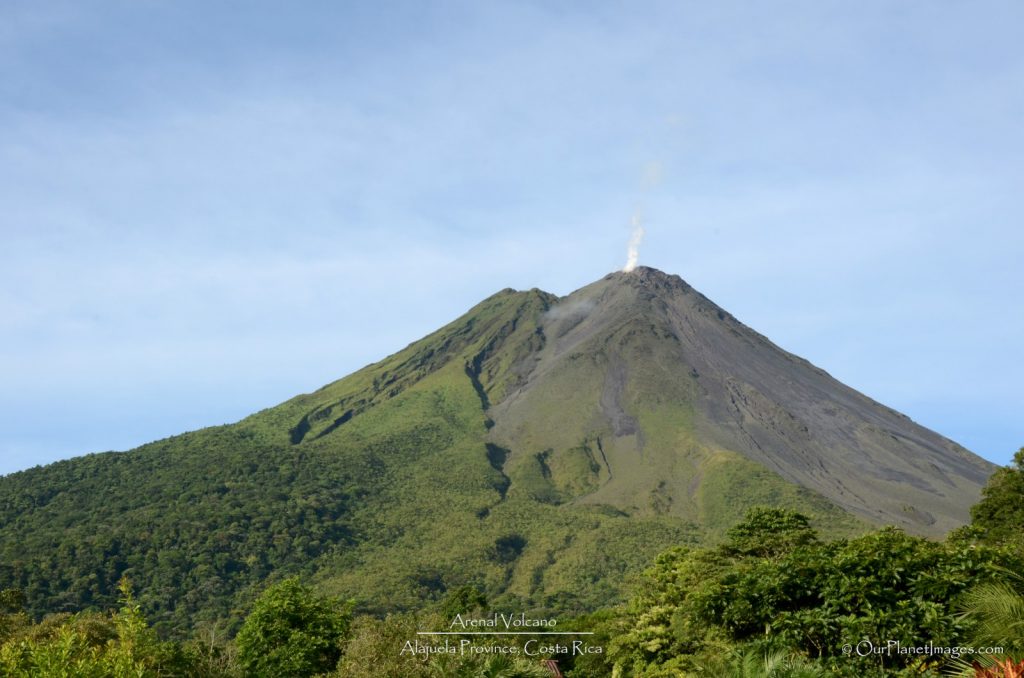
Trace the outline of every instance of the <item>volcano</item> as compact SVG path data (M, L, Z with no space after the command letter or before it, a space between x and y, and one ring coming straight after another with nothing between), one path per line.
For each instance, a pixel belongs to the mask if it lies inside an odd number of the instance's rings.
M367 611L414 609L460 585L477 585L500 603L560 610L588 610L620 599L624 581L669 545L713 542L752 505L777 505L804 511L825 535L841 536L889 523L916 534L937 537L963 524L994 466L953 442L859 393L753 331L674 275L641 267L607 276L562 298L536 289L498 291L452 323L376 364L231 425L208 428L149 444L125 453L91 455L0 478L0 587L21 586L40 609L75 609L114 600L118 577L129 574L152 617L175 630L204 619L225 618L269 577L302 572L330 591L356 598Z
M682 516L697 515L693 499L702 483L704 468L719 455L737 455L825 498L843 510L872 523L894 524L914 533L937 536L963 523L993 467L966 449L844 385L810 363L777 347L676 277L647 267L628 273L616 273L550 304L535 327L536 347L510 371L513 376L484 391L494 403L488 410L495 423L490 439L510 452L511 467L520 473L534 465L530 455L550 466L540 474L575 501L609 504L631 512L654 507ZM551 466L571 466L572 450L586 450L587 464L596 469L584 491L572 491L580 475L549 472ZM491 363L484 354L475 358L485 373Z

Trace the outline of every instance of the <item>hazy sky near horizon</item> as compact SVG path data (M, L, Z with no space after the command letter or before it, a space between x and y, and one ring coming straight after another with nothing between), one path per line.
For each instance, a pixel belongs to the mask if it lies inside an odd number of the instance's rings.
M229 422L322 385L406 346L505 286L566 294L624 265L632 215L640 214L647 231L639 262L678 274L747 324L846 383L1000 464L1024 443L1024 123L1024 3L987 1L601 2L66 2L13 0L0 7L0 474L88 452L125 448L198 427Z

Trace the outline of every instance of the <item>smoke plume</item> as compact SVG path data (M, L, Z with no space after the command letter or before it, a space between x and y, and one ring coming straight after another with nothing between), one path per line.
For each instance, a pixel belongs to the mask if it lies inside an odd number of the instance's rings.
M622 270L627 273L632 271L637 267L639 253L638 250L645 233L639 214L634 214L631 218L630 222L632 227L632 231L628 245L627 256L627 262Z

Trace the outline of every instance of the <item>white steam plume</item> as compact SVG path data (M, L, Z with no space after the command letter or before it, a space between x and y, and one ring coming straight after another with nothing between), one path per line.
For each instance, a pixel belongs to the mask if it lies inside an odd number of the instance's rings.
M637 267L639 253L638 250L645 233L639 214L634 214L631 218L630 222L632 227L632 231L628 245L627 256L627 262L622 270L627 273L632 271Z

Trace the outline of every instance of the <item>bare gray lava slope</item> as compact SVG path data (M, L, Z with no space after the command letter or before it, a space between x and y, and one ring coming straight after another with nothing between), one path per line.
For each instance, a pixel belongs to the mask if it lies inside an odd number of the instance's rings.
M574 501L612 504L629 511L659 502L666 512L700 517L699 494L716 490L703 485L716 456L738 454L819 495L870 523L897 524L914 533L938 536L968 521L968 511L994 467L968 450L841 383L816 366L779 348L700 294L678 277L642 266L631 273L616 272L559 300L540 320L545 345L521 365L521 383L492 407L493 442L511 451L510 468L526 474L533 453L545 450L543 474L558 479L556 459L567 450L584 448L596 468L591 482L578 486Z

